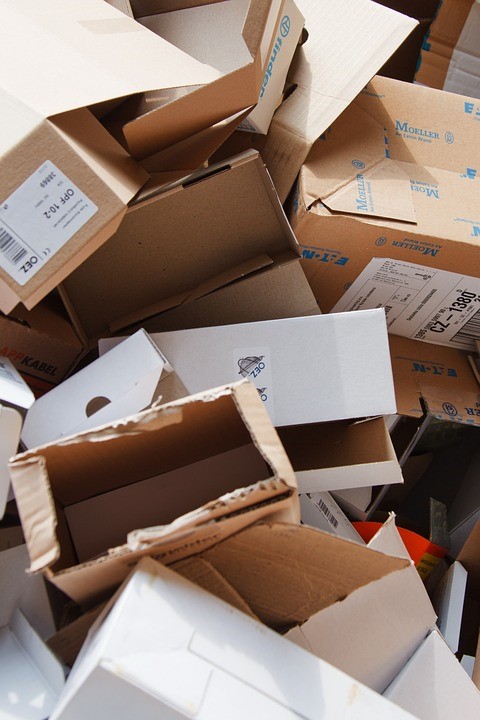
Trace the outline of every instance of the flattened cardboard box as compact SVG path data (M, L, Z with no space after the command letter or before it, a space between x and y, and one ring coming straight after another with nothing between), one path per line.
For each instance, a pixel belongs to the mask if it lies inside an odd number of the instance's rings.
M245 526L268 516L298 522L299 512L295 475L253 384L245 381L155 408L110 425L70 437L17 456L10 464L10 471L31 561L31 571L44 571L47 578L78 602L88 605L99 601L121 583L137 560L145 553L169 563L197 552Z
M60 300L50 295L29 312L18 305L10 316L0 315L0 355L7 357L15 366L37 397L56 386L65 378L86 351L68 318Z
M434 268L469 275L478 266L480 227L477 174L480 168L480 125L470 111L472 99L386 78L376 77L315 145L302 169L289 206L289 216L301 247L304 268L322 312L327 312L340 300L347 286L353 282L374 256L414 262Z
M435 18L424 40L415 77L415 81L421 84L447 91L480 98L480 57L479 53L480 31L480 8L476 0L443 0L440 4Z
M148 194L132 205L117 233L96 253L68 278L62 289L63 298L74 320L90 341L109 334L109 325L120 318L124 319L115 328L139 321L206 295L238 278L272 264L276 256L296 252L297 244L269 176L258 153L249 151L224 163L197 173L156 193Z
M372 715L390 720L413 717L331 666L292 644L269 629L161 565L145 557L114 600L99 617L70 675L68 683L56 709L51 716L52 720L79 720L84 717L101 718L107 714L123 720L136 713L146 720L162 717L195 717L201 720L218 720L227 717L237 720L246 716L276 718L284 720L338 717L365 718Z
M286 82L295 89L275 112L267 137L239 132L221 148L222 158L253 146L260 151L274 182L281 200L285 201L299 171L314 143L345 109L413 29L418 22L368 0L342 0L333 4L327 0L298 0L297 4L304 17L310 39L296 51Z

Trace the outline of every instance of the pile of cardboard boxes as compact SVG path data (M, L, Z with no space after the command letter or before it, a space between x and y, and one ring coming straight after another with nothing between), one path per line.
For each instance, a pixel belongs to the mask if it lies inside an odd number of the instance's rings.
M480 184L480 113L477 99L460 95L376 74L382 68L413 67L436 3L410 18L408 2L378 4L370 0L127 0L0 0L2 99L0 166L0 717L28 720L103 718L312 718L471 719L480 717Z

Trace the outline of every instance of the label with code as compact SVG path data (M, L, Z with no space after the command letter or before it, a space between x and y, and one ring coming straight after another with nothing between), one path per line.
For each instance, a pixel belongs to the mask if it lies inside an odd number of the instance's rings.
M444 345L471 351L476 350L476 340L480 339L480 279L468 276L390 259L374 258L331 311L338 312L385 307L388 330L391 333L435 344Z
M0 203L0 267L17 283L23 287L71 238L98 211L98 207L62 172L52 162L47 160L5 200Z

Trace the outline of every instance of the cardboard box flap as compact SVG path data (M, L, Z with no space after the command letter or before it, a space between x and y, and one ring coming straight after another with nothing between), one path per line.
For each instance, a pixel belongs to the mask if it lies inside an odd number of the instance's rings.
M344 110L418 23L417 21L366 0L354 2L346 0L333 4L316 0L299 0L298 6L305 18L305 25L309 32L309 40L296 52L287 80L297 87L276 111L262 155L268 167L272 166L272 173L280 198L284 201L294 182L296 176L312 145Z
M22 99L44 117L143 91L201 84L212 81L220 75L218 71L194 59L101 0L86 0L75 12L73 7L57 0L39 3L34 0L2 0L0 7L0 24L5 32L5 40L0 51L0 58L4 65L15 69L2 77L2 87L16 97ZM37 62L31 63L31 57L35 57ZM51 92L53 82L56 92Z
M206 535L218 536L223 531L214 529L216 521L238 516L237 528L266 514L264 509L278 502L293 521L298 518L298 504L295 500L296 484L294 473L254 386L244 381L233 385L219 388L154 408L104 427L51 443L19 455L10 462L10 470L30 552L32 570L46 569L58 561L56 568L75 575L78 567L67 526L66 512L73 505L96 498L105 502L110 492L122 493L145 483L153 483L157 493L164 493L161 504L134 507L138 520L133 520L129 507L122 508L119 528L115 526L115 535L122 542L135 525L165 523L148 535L148 540L173 548L183 547L184 555L177 552L177 559L188 554L191 542L181 544L187 536L195 545L197 527ZM244 462L239 462L229 473L225 473L225 461L232 453L248 459L248 472ZM201 463L216 467L199 483ZM114 551L103 545L100 551L122 557L128 546ZM177 492L180 477L188 492ZM124 572L125 566L120 562L114 573ZM161 477L165 477L169 492L165 492ZM91 563L84 564L89 573ZM101 563L97 568L102 576Z
M144 330L140 330L108 353L84 368L35 402L27 414L21 435L25 448L31 448L80 431L115 420L143 409L157 399L154 395L162 374L166 367L166 360Z
M476 169L480 168L480 147L478 141L478 125L475 114L478 110L478 100L472 98L427 87L420 87L408 82L401 82L387 77L375 76L355 99L355 108L365 110L384 128L388 143L389 158L422 166L431 166L457 173L466 173L467 168Z
M50 715L56 704L65 683L65 678L61 665L31 627L20 611L16 611L10 625L0 629L0 714L4 717L28 718L30 720L43 720Z
M345 599L317 612L300 627L288 632L288 637L359 680L378 692L382 692L397 674L435 623L436 616L421 579L409 557L405 557L404 569L389 574L353 590ZM396 557L408 555L391 517L377 535L375 549L369 542L369 548Z
M18 482L15 486L15 494L17 505L22 507L20 514L25 538L30 558L30 572L36 572L56 562L60 556L60 547L56 534L57 522L53 499L48 484L45 458L40 456L28 459L16 466L15 473Z
M421 417L427 412L439 419L465 423L480 426L480 409L478 403L479 385L465 353L450 347L427 344L390 334L389 338L398 414L417 418Z
M384 127L373 117L353 103L342 114L322 137L315 143L300 173L301 190L304 203L310 208L318 199L331 210L403 220L416 221L409 178L400 167L389 161L388 140Z
M144 169L151 173L168 172L164 180L164 184L184 177L202 167L218 148L231 134L242 120L247 116L251 109L249 107L191 135L144 158L141 164ZM164 139L162 144L166 144Z
M109 326L112 333L119 331L141 321L185 303L194 301L230 283L268 266L274 262L270 256L264 254L256 256L201 283L195 288L191 290L166 299L118 319L112 321Z
M415 712L417 716L429 720L449 720L454 717L460 717L466 720L476 720L480 713L480 693L448 647L438 631L433 630L428 636L383 695L408 711Z
M343 186L320 199L331 210L365 216L380 217L411 222L416 222L416 217L409 177L398 164L390 160L383 160L379 164L357 173L353 179L345 182Z
M344 599L352 591L379 578L408 566L410 562L378 553L356 543L310 527L276 523L272 524L258 524L244 530L205 552L203 556L240 594L261 621L276 629L283 630L305 621L314 613Z
M290 249L297 251L298 245L261 159L256 151L248 151L228 161L197 172L168 186L159 194L132 204L116 234L66 280L63 286L63 294L74 308L79 321L90 340L107 333L108 322L178 294L187 293L210 278L260 254L270 255ZM142 275L142 283L134 282L130 274L133 251L137 269Z

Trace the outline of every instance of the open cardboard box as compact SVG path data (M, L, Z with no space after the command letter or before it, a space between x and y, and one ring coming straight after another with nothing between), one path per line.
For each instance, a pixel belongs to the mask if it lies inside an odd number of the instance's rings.
M60 383L69 373L84 354L85 350L68 317L60 300L51 293L30 311L26 310L19 304L9 316L0 314L0 355L9 358L37 397Z
M241 376L252 380L275 425L280 426L315 423L395 412L395 405L384 313L382 309L359 312L301 317L152 334L152 338L174 367L178 376L189 392L198 392L218 383L233 382ZM119 343L120 338L109 338L99 342L100 353Z
M165 311L185 306L243 277L285 260L286 253L296 258L297 244L267 172L257 152L249 151L224 163L192 175L159 191L144 192L131 207L117 233L62 285L62 296L78 329L91 341L109 334L109 326L116 329L140 322ZM302 297L307 297L308 310L313 311L315 303L302 278Z
M123 720L136 713L147 720L159 717L195 717L201 720L226 718L269 717L281 720L306 719L348 716L354 718L373 716L394 720L413 717L331 666L292 644L272 631L160 564L144 558L117 595L98 618L69 677L64 693L51 716L51 720L75 720L113 716Z
M278 36L286 38L292 33L293 42L279 45L288 56L284 70L285 75L303 26L303 19L297 9L282 0L236 0L232 2L201 0L193 4L187 0L167 5L151 0L131 0L123 6L141 31L148 29L158 41L158 48L168 47L170 55L168 63L163 59L163 78L156 88L142 88L151 91L136 96L114 109L106 121L110 127L120 127L132 155L140 159L157 153L257 103L267 74L272 55L277 53ZM260 104L268 103L271 116L278 100L276 94L264 93ZM150 66L152 59L144 53L144 65ZM178 66L183 72L184 78L174 76ZM291 22L281 25L286 14ZM190 76L186 73L191 67L193 71Z
M295 526L282 523L261 523L245 529L202 553L201 560L211 565L237 592L261 621L376 691L383 691L398 673L435 623L435 614L420 577L409 559L391 518L370 548L305 525Z
M173 370L157 347L144 331L138 331L107 354L91 363L45 395L35 401L27 413L21 435L22 442L25 449L37 446L137 413L163 397L163 402L185 396L187 392L175 376Z
M373 258L377 257L416 263L436 269L469 275L478 264L480 227L476 174L480 161L480 126L468 110L474 101L469 98L377 76L365 88L312 149L300 173L298 183L291 197L289 216L301 247L304 267L322 311L330 311Z
M383 418L374 418L361 422L335 422L278 428L278 433L295 471L300 493L342 490L349 488L390 484L403 482L401 471Z
M147 554L169 563L198 552L243 527L267 517L298 522L299 514L295 475L253 383L244 381L145 411L129 418L40 447L11 459L10 472L33 571L43 571L48 579L80 604L89 605L99 601L120 584L141 556Z
M252 146L259 150L271 174L282 202L285 201L299 171L314 143L348 106L414 28L417 21L368 0L342 0L333 4L327 0L297 0L297 5L304 16L309 39L296 53L286 80L293 90L276 111L266 138L252 133L236 132L220 150L218 156L224 158Z
M125 327L130 320L126 317L110 324L111 329L131 332L138 326L152 333L191 328L260 321L320 314L320 310L301 266L300 258L293 255L291 250L279 255L258 257L258 269L250 260L242 266L237 266L200 286L183 302L175 307ZM149 316L149 309L144 309L130 317ZM150 308L153 313L161 307L161 303Z

